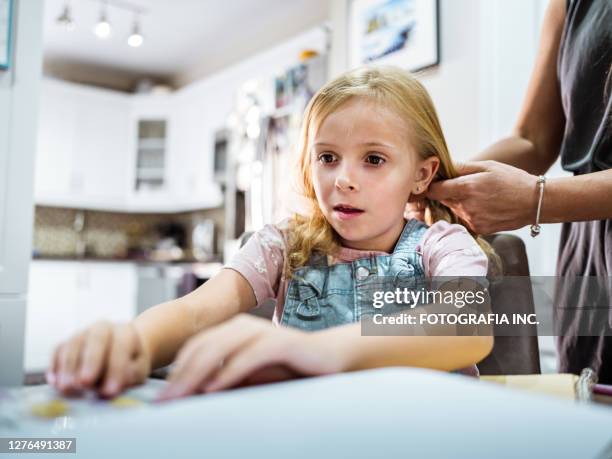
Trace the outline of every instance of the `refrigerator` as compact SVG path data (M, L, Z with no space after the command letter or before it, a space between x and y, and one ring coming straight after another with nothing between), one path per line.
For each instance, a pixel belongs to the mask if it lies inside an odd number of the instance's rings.
M23 384L24 372L25 318L26 317L28 268L31 256L33 216L33 180L42 56L42 32L43 0L0 0L0 386L15 386Z

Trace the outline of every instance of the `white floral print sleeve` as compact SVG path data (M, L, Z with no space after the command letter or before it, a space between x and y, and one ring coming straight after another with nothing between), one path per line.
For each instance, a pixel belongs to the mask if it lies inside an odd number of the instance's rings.
M284 221L278 225L266 225L260 230L254 233L246 243L225 267L235 270L245 277L253 289L258 305L271 298L276 298L281 282L282 273L286 248L286 237L281 229L284 225Z

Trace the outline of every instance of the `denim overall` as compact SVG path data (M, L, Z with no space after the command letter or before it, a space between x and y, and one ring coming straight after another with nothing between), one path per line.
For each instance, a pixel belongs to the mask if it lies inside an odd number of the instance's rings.
M421 222L415 219L407 221L391 255L372 256L358 259L348 263L340 263L329 266L325 255L317 254L311 256L306 266L297 269L289 283L280 325L293 327L309 331L315 331L359 321L362 316L380 312L373 307L373 291L394 291L398 288L416 289L425 285L426 281L420 253L416 254L416 248L428 227Z

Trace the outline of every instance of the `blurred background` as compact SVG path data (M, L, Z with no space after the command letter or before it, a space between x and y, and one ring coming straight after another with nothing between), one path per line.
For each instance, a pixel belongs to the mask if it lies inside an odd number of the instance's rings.
M27 299L25 363L28 373L45 368L55 343L98 318L128 320L152 305L187 293L213 276L237 249L240 234L279 220L301 206L293 187L291 169L302 111L310 96L329 79L367 59L378 58L416 71L434 99L454 160L466 160L511 131L521 103L535 57L546 0L391 0L392 11L375 12L376 2L341 0L45 0L42 37L43 73L40 90L34 177L34 227ZM525 229L516 232L526 244L532 276L554 275L559 225L546 225L535 242ZM541 337L542 371L554 371L553 340ZM371 33L365 40L357 35L365 20ZM557 164L548 176L564 175Z

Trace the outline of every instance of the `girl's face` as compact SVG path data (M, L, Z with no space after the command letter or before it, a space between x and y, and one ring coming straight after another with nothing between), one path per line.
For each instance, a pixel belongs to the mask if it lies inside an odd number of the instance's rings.
M371 100L363 98L353 98L327 117L314 136L310 150L312 177L318 203L325 217L339 235L344 246L356 249L391 252L405 224L403 216L405 206L411 194L425 191L439 165L439 158L433 157L423 160L417 154L406 123L393 111Z

